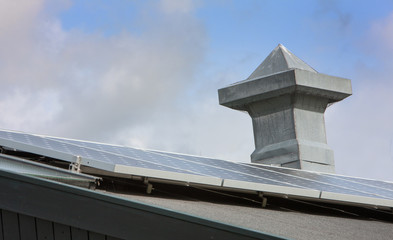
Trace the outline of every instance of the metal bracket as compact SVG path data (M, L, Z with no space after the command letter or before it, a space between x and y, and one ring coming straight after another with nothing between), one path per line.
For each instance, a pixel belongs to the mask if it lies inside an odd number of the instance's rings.
M70 171L79 173L81 172L80 168L82 159L81 158L80 156L76 156L76 161L72 163L69 165L69 169Z
M265 208L267 204L267 198L263 196L263 192L258 192L258 196L262 199L262 204L261 202L262 208Z
M144 178L144 183L146 186L146 192L147 194L151 194L152 190L154 190L153 186L150 182L149 184L149 181L147 177Z

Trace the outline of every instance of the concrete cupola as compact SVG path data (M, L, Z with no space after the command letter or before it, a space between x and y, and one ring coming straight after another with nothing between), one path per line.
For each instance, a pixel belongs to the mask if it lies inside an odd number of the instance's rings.
M251 155L251 162L322 172L334 172L334 160L333 151L327 144L324 116L325 111L328 105L341 100L351 95L351 80L319 73L280 44L279 44L247 79L218 90L220 104L233 109L247 111L252 118L255 146L255 150Z

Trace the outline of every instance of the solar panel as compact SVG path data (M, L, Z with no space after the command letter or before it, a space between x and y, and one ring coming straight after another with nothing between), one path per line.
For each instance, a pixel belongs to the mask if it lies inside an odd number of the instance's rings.
M215 177L222 179L230 179L245 182L252 182L258 184L262 184L280 186L287 190L285 187L294 187L298 188L301 195L308 194L305 192L311 192L313 196L317 196L319 194L314 191L308 191L299 186L277 179L266 177L261 175L257 175L249 173L236 171L236 166L241 167L243 166L230 162L221 160L204 158L200 159L196 157L189 156L191 159L177 157L155 151L149 151L126 147L97 143L88 142L73 140L63 140L58 140L74 144L82 145L92 149L98 149L113 153L120 154L123 156L138 156L142 158L153 162L157 164L161 164L169 166L175 166L197 174Z
M86 147L77 144L54 138L48 138L36 135L6 131L0 131L0 145L20 150L54 158L66 161L72 163L76 161L76 157L79 156L82 158L81 164L90 167L113 172L139 175L151 177L155 177L172 180L182 180L200 183L202 184L221 185L221 179L209 176L202 175L176 167L167 166L162 164L156 164L144 159L139 159L109 152Z
M368 185L364 179L357 178L351 177L346 177L324 173L317 173L313 172L301 171L293 169L283 168L277 168L260 165L251 165L251 166L259 168L291 175L295 176L298 178L307 179L316 183L320 183L332 186L339 186L339 188L323 189L324 188L320 185L319 189L323 191L339 193L348 194L360 195L364 196L385 198L389 199L393 199L393 183L384 182L382 181L372 180L374 186ZM381 188L376 185L383 185L391 187L389 188ZM345 189L345 191L341 190Z
M192 156L170 153L162 153L181 159L188 159L192 161L197 161L214 164L215 165L231 169L235 172L245 173L257 176L263 176L272 179L293 184L294 186L312 189L321 191L325 195L328 193L341 194L344 198L344 195L350 195L364 197L368 202L368 198L378 198L384 200L393 200L393 183L385 182L374 180L367 180L358 178L341 176L322 173L311 172L293 169L275 167L257 164L249 164L235 163L221 160ZM235 187L239 184L234 184L230 181L231 184L224 180L224 186L231 187ZM247 188L247 187L240 183L240 187ZM233 180L233 178L229 178L225 180ZM257 181L249 181L254 183ZM371 181L373 185L368 182Z
M322 173L311 172L293 169L273 167L264 165L237 163L217 159L133 148L129 147L69 139L51 137L4 130L0 130L0 146L6 147L54 158L72 163L76 161L77 156L81 157L81 165L93 168L120 174L135 175L144 177L200 184L236 190L248 190L273 194L281 194L291 196L303 197L333 201L389 207L393 207L393 183Z

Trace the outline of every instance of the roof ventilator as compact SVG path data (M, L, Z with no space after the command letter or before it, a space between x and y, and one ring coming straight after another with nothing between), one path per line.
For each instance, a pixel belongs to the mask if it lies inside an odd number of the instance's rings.
M280 44L279 44L247 79L218 90L219 104L236 110L247 111L252 119L254 135L255 150L251 155L251 162L322 172L335 172L333 150L327 145L324 116L324 112L328 106L345 98L352 95L351 80L332 76L319 73Z

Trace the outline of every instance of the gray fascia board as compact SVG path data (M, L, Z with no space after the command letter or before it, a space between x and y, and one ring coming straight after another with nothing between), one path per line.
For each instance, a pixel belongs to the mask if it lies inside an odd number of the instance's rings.
M3 171L0 171L0 209L11 211L87 230L122 239L230 239L242 239L246 240L255 239L285 239L276 236L213 221L178 212L96 192L55 182Z
M222 179L220 178L209 176L198 175L182 173L171 172L144 168L129 166L122 165L116 164L115 167L114 172L124 174L135 175L139 176L156 178L161 179L177 181L185 182L202 184L216 186L222 186Z

